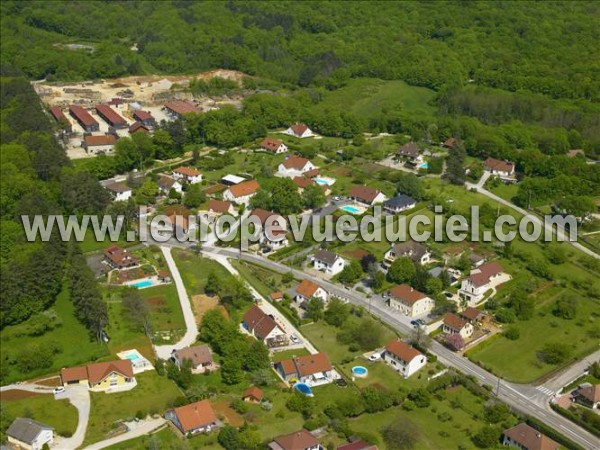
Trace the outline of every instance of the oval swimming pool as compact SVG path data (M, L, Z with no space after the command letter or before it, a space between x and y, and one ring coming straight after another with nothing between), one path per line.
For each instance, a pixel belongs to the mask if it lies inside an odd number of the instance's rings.
M301 393L306 396L312 397L313 395L312 389L307 384L303 383L298 383L293 387Z
M357 377L362 378L363 378L367 377L368 373L368 369L366 367L362 366L354 366L351 370L352 374Z

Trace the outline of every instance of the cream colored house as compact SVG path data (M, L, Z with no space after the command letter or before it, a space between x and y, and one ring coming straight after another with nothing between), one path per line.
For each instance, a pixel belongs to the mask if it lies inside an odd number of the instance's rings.
M435 301L425 294L418 291L406 284L402 284L394 287L389 292L388 305L392 308L401 312L406 316L413 317L429 314L433 309L435 305Z

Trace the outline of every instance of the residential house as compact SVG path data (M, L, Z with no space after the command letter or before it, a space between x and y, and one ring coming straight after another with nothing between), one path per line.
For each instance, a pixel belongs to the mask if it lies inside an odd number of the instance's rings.
M159 178L159 192L167 196L172 189L181 194L183 193L183 186L179 181L172 177L164 175Z
M301 304L309 300L314 297L319 298L326 304L328 300L328 293L321 287L317 284L309 280L304 279L295 289L296 295L294 298L295 301Z
M416 205L417 201L411 197L406 195L400 194L384 202L383 209L393 214L395 214L414 208Z
M362 440L357 440L337 447L336 450L378 450L378 447L374 444L372 444Z
M249 403L253 403L257 404L262 402L264 395L263 391L259 388L255 386L251 386L245 390L242 395L242 400Z
M414 142L409 142L409 143L402 145L399 149L397 153L398 156L411 160L417 159L420 155L420 149L418 145Z
M289 157L278 166L278 171L281 176L292 178L303 175L305 173L315 169L314 164L309 160L305 158L294 155Z
M329 185L325 184L319 185L315 180L310 178L307 174L314 171L304 172L304 175L294 177L292 181L298 187L298 191L301 195L307 187L313 185L320 186L322 189L325 196L329 196L331 192Z
M186 436L202 433L209 433L219 426L219 422L213 409L208 400L202 400L170 410L165 413L165 418L169 420Z
M175 179L182 180L189 184L194 184L198 183L202 181L202 173L198 170L194 168L190 167L179 167L174 170L172 174Z
M133 113L133 118L138 122L142 124L147 127L154 127L156 123L155 119L149 111L135 110Z
M486 292L510 280L512 277L504 271L501 265L496 262L490 262L482 265L478 268L472 270L470 276L462 280L458 294L461 299L467 301L469 306L475 306L483 300Z
M127 390L133 389L137 384L134 374L131 360L126 359L90 364L86 366L82 366L70 368L63 368L61 371L61 381L64 386L75 384L79 384L86 385L90 390L100 392L107 392Z
M309 431L304 429L288 434L275 437L273 441L268 444L268 450L322 450L323 448L317 438L312 435Z
M99 123L93 118L89 112L82 107L78 105L71 105L69 108L69 112L71 116L75 119L82 128L84 132L90 132L99 131Z
M134 122L128 129L129 135L134 134L140 132L146 133L150 133L150 129L147 126L140 122Z
M316 353L283 360L276 363L274 367L276 371L284 381L289 382L295 380L300 383L305 383L312 386L330 383L339 377L333 368L326 353Z
M37 450L41 450L45 445L49 445L53 443L54 433L54 428L50 426L29 418L16 418L11 424L6 431L7 440L11 447L16 449Z
M116 269L123 269L135 267L139 265L139 261L127 250L120 247L116 245L112 245L103 251L105 260L111 268Z
M385 347L383 354L383 360L391 367L398 372L401 373L404 378L408 378L427 364L427 358L420 352L408 344L398 339L388 343Z
M486 262L487 258L484 256L474 253L470 253L469 255L469 259L471 262L472 267L477 268L484 264Z
M512 162L499 160L489 157L484 163L484 169L492 174L500 177L501 178L513 178L515 173L515 164Z
M472 324L467 321L462 319L456 315L449 312L444 315L442 323L442 331L446 334L460 334L465 340L472 336L474 329Z
M282 140L270 138L268 137L261 142L260 146L265 150L272 153L276 154L285 153L288 149L286 145L284 144Z
M242 325L249 333L266 344L270 348L279 347L288 345L288 340L285 333L275 321L272 316L266 314L261 308L254 304L243 316Z
M236 215L236 210L231 202L213 199L210 199L208 205L208 209L211 214L218 215L227 214L232 215Z
M473 324L480 324L485 322L489 319L486 313L477 309L473 307L468 307L458 314L470 323Z
M378 203L382 203L386 201L386 197L383 193L376 189L366 186L353 186L350 190L349 197L356 202L362 204L366 206L372 206Z
M576 390L574 394L574 398L577 402L581 404L592 408L593 409L600 409L600 384L593 385L590 383L585 383Z
M506 446L517 448L523 450L557 450L561 447L560 444L525 423L521 423L503 432L502 443Z
M340 256L333 252L326 250L318 250L313 257L313 261L314 269L324 272L328 275L334 276L342 271L346 264L346 261Z
M287 232L287 224L284 217L272 211L267 211L259 208L255 208L248 217L250 219L256 218L262 227L258 241L259 245L273 250L278 250L287 246L289 242L286 236Z
M307 125L303 123L297 123L287 128L283 133L287 135L293 136L299 138L305 138L313 136L313 133Z
M270 293L270 300L276 302L283 300L283 293L280 291L275 291Z
M403 284L393 287L389 292L388 305L392 308L399 311L403 314L410 317L422 316L431 312L435 305L435 301L427 295L416 290L407 284Z
M110 194L114 202L115 201L126 201L130 199L132 195L132 189L128 187L125 183L119 182L110 182L112 183L105 184L104 187Z
M116 135L108 134L106 135L88 135L84 136L84 139L81 144L82 148L84 148L88 154L107 154L113 152L116 144L117 139Z
M216 370L218 366L213 359L211 350L208 345L199 345L195 346L189 347L177 350L173 350L171 357L172 360L180 370L186 360L191 361L191 370L193 374L197 374Z
M424 245L413 241L408 241L401 243L395 244L384 254L384 263L388 266L392 264L397 258L404 257L410 258L413 262L418 263L423 265L429 263L431 260L431 254Z
M180 235L186 234L190 234L194 235L197 230L197 226L196 217L189 214L189 211L185 210L186 211L175 211L168 215L165 225L171 225L173 233Z
M245 181L246 181L246 179L242 177L235 175L231 174L230 174L223 176L220 181L223 184L227 186L231 186L239 184Z
M260 186L257 180L249 180L231 186L224 192L223 197L224 199L232 202L238 205L244 204L248 206L250 200L256 193L260 187Z
M451 137L446 140L442 145L442 147L449 149L455 149L461 145L462 143L463 142L458 139Z

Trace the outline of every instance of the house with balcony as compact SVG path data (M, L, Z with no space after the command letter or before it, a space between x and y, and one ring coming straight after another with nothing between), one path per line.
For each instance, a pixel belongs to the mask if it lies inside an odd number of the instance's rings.
M399 373L406 379L421 369L427 364L427 358L419 351L405 342L398 339L388 343L385 347L382 357L384 361L393 369Z
M310 386L316 386L331 383L340 377L334 369L326 353L316 353L283 360L276 363L274 367L279 376L287 383L295 382L308 384Z
M346 265L346 261L340 256L333 252L326 250L320 250L315 253L312 259L313 259L313 265L314 269L323 272L328 275L334 276L341 272Z
M384 264L389 267L397 258L404 257L408 257L414 262L423 265L428 264L431 260L431 254L424 245L413 241L408 241L406 242L394 244L384 255Z
M485 295L488 290L494 289L500 285L512 279L511 275L505 272L502 266L496 262L488 262L472 270L470 276L462 280L460 288L458 292L459 298L466 301L469 306L476 306L484 300Z
M407 284L402 284L392 288L389 292L388 304L392 309L396 310L409 317L413 317L422 316L430 313L433 309L435 305L435 301L427 295L416 290Z

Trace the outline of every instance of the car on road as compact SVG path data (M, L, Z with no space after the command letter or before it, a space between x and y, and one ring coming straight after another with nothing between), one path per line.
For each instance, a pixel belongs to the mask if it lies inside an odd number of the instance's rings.
M54 388L53 391L54 394L59 394L65 392L65 388L62 386L61 386Z
M414 328L415 326L415 328L419 326L419 323L415 320L413 320L410 322L411 326L412 324Z
M290 335L290 339L293 343L297 344L300 343L300 338L299 340L298 336L294 333Z

